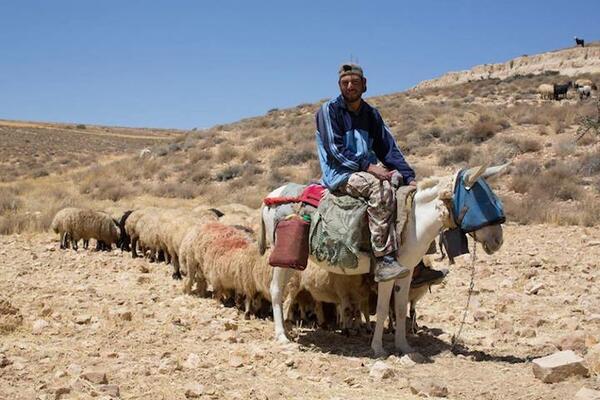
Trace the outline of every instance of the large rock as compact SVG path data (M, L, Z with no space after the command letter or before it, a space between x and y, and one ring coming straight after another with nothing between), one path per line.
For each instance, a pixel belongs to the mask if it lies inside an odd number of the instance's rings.
M412 393L424 397L447 397L448 393L448 389L445 385L430 380L422 379L418 379L410 382L410 389Z
M571 333L560 338L556 343L557 347L561 350L573 350L579 353L583 353L587 350L586 341L586 336L585 332L579 331L571 332Z
M600 400L600 391L590 389L583 387L585 388L582 388L577 392L575 396L575 400Z
M381 380L393 377L394 375L394 371L386 362L379 360L374 363L370 369L369 375L373 378L377 380Z
M49 323L43 319L37 319L32 325L32 330L33 334L40 334L43 330L49 326Z
M107 384L108 382L107 376L105 372L103 371L99 371L96 370L92 371L86 371L80 375L82 378L90 382L98 384Z
M189 353L188 357L184 363L183 362L183 367L184 367L188 369L194 369L198 368L201 362L201 360L199 356L198 355L194 353Z
M119 398L120 396L120 389L118 385L112 384L100 384L96 386L96 387L99 391L108 395L112 398Z
M591 347L585 357L585 360L588 368L591 373L595 374L600 376L600 344L597 344Z
M201 397L204 393L205 390L204 385L197 383L191 383L185 386L185 394L186 398L196 398Z
M562 381L571 376L575 375L584 376L588 376L588 369L584 366L582 358L578 356L571 350L563 351L544 357L533 360L533 372L535 377L546 383L554 383Z

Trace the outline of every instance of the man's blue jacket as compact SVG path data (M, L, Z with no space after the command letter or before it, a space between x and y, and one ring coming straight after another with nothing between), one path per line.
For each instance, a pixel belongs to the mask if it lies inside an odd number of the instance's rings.
M317 130L316 134L318 154L322 172L322 184L332 191L346 182L352 173L360 171L366 171L370 164L375 164L379 160L387 169L400 171L405 185L415 179L415 172L405 160L403 155L398 148L392 135L377 109L362 101L360 110L356 113L348 109L341 95L336 98L324 103L316 114L316 120Z

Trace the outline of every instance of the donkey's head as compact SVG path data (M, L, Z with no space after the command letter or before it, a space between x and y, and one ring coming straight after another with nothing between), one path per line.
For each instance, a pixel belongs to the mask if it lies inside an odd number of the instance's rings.
M448 228L458 227L462 232L467 233L475 240L481 244L486 253L491 254L501 248L503 241L503 235L502 224L505 220L501 202L484 180L497 176L506 171L508 164L491 167L485 165L457 172L450 187L441 197L450 212L444 224Z

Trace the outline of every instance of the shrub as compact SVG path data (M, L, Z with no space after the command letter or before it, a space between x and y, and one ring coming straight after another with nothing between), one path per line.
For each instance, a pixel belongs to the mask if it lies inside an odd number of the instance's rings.
M234 164L236 165L231 165L226 167L217 173L215 177L217 181L226 181L238 177L242 175L244 171L243 165L239 164Z
M575 152L576 148L575 142L570 138L566 138L558 141L554 143L554 149L555 155L561 157L565 157L570 155Z
M151 186L149 192L157 197L172 198L191 199L197 197L201 192L201 187L194 184L186 183L182 183L168 182L166 183L158 183Z
M283 141L278 137L276 133L273 133L269 135L264 135L258 138L252 143L251 148L254 150L260 150L278 147L282 145Z
M287 147L282 149L275 154L271 161L271 167L279 167L293 165L297 165L302 164L310 160L316 159L316 151L312 149L299 149L291 148Z
M577 168L579 172L585 176L592 176L600 173L600 151L596 151L590 154L586 154L579 162L578 168Z
M515 150L513 155L540 151L542 147L541 143L538 140L531 138L506 137L501 140L506 144L512 146Z
M471 158L473 152L471 147L467 145L461 146L452 148L443 152L439 159L438 164L442 166L446 166L459 163L468 163Z
M468 132L468 137L470 141L476 143L480 143L485 141L493 137L500 129L500 125L488 117L482 116L479 121L472 126Z
M272 168L268 176L268 189L269 191L279 187L286 183L288 180L284 174L282 174L280 170L276 168Z
M223 145L218 148L217 153L215 157L216 162L221 163L225 163L229 162L238 155L237 151L232 147L228 145Z
M190 175L190 179L195 183L202 183L210 181L211 179L210 171L208 169L204 168L199 168L201 169L194 170L192 174Z
M86 129L86 125L84 124L79 124L75 126L77 127L75 128L80 129Z
M10 212L14 212L21 208L23 203L21 199L7 189L3 188L0 192L0 213Z

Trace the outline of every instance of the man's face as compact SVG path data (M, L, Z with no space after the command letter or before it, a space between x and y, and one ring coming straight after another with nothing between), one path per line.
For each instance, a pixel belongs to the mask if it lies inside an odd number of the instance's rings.
M350 103L354 102L360 99L364 90L364 83L362 78L358 75L351 74L342 77L339 81L340 90L345 100Z

